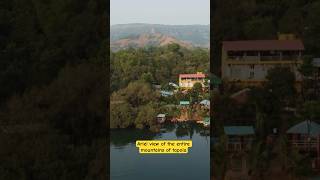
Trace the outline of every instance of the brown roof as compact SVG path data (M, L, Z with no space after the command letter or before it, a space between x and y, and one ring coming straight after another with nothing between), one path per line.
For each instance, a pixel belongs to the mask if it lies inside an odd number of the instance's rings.
M252 40L248 41L224 41L223 44L223 49L229 51L256 51L261 50L259 51L268 50L304 50L304 46L301 40Z
M179 77L182 78L204 78L207 76L201 72L197 72L196 74L179 74Z
M197 74L179 74L179 77L182 78L205 78L205 74L199 73Z

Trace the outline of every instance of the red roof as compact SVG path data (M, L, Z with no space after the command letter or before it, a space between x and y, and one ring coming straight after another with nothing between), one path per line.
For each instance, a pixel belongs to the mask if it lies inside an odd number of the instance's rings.
M199 73L197 74L180 74L179 77L182 78L205 78L205 74L201 74Z
M229 51L256 51L261 50L259 51L268 50L304 50L304 46L301 40L252 40L248 41L224 41L223 44L223 49Z

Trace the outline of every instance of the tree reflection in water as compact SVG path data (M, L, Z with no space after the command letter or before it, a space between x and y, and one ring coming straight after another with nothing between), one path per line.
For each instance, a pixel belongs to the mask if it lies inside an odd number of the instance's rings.
M134 144L136 140L148 140L157 139L157 138L162 136L162 133L158 133L152 132L148 130L132 129L120 129L116 130L111 130L110 135L110 144L116 146L117 148L121 148L124 147L129 144ZM166 130L165 131L164 133L174 133L177 138L189 137L189 139L192 139L194 134L196 133L200 135L201 136L209 136L209 129L202 126L194 122L182 122L178 123L166 123L162 125L162 129Z

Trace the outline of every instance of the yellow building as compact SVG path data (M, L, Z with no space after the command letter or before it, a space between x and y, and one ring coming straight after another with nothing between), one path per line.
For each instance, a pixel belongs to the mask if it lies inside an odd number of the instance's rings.
M297 39L292 35L279 35L278 40L261 40L239 41L224 41L222 48L222 79L227 82L232 82L237 84L246 86L251 85L259 85L266 80L265 78L269 69L279 66L285 66L290 68L290 69L295 75L297 83L300 83L302 79L301 75L298 70L299 66L303 63L302 58L302 54L304 50L304 46L301 40Z
M204 86L206 75L201 72L197 72L196 74L180 74L179 77L179 84L180 88L185 89L191 89L195 83L201 83L203 87L204 87Z

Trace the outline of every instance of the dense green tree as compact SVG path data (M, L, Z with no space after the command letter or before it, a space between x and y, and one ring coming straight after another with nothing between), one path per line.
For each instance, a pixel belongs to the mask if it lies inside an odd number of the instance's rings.
M305 77L312 77L314 75L315 69L315 68L312 63L313 60L312 57L305 57L303 61L303 63L299 68L299 72Z
M263 147L266 145L261 142L256 142L256 143L252 145L251 152L250 150L248 161L249 163L250 175L259 179L262 179L265 172L268 170L270 161L270 151L267 149Z
M265 86L265 88L271 92L275 95L275 98L283 100L286 103L290 103L288 102L292 101L295 96L296 92L295 85L295 76L292 71L288 68L284 67L275 67L277 68L270 69L267 74L266 79L268 80Z
M110 111L111 117L111 121L110 128L126 128L130 126L134 126L140 128L150 127L154 128L156 117L158 111L156 107L159 99L159 94L152 90L151 85L145 82L140 81L136 81L131 83L125 88L120 90L113 93L111 97L111 107Z
M256 124L257 132L257 133L261 139L265 138L269 133L271 133L273 128L281 126L280 121L280 116L282 107L282 103L280 101L269 89L257 88L253 88L250 93L249 102L250 104L251 102L254 108Z
M107 40L107 18L106 14L107 4L101 1L91 0L84 2L78 2L74 0L63 1L59 0L35 1L18 0L14 1L5 0L0 2L0 112L0 148L0 179L32 179L36 180L45 179L99 179L104 178L106 174L105 161L100 161L106 159L105 132L106 124L105 111L107 86L106 81L106 65L105 67Z
M134 119L132 118L133 112L133 111L130 105L126 102L120 102L118 105L115 101L114 105L113 102L110 106L110 128L126 128L133 125L134 123Z
M244 26L244 33L247 38L248 36L248 39L270 39L274 38L275 32L275 28L273 24L273 22L271 18L253 17L252 19L248 20Z
M96 55L101 47L103 40L106 40L106 34L104 31L106 28L106 18L103 14L105 10L105 6L99 1L94 0L78 3L75 1L54 1L50 0L45 2L35 1L17 0L19 1L2 1L0 13L1 23L0 27L1 51L0 55L1 63L0 83L1 83L0 97L1 103L11 95L23 93L27 89L33 86L39 86L46 85L55 79L60 70L67 64L77 64L85 62L88 58Z
M212 173L215 178L218 179L224 180L228 169L228 155L225 148L226 148L227 139L226 136L221 136L219 140L219 143L214 144L213 148L212 149L212 155L210 156L212 159L212 164L214 168L213 169L213 173Z
M320 23L318 20L320 16L320 2L318 1L313 1L313 2L305 6L306 8L306 14L305 25L303 26L304 30L304 36L307 53L309 53L314 56L317 57L320 55L320 46L318 42L319 42L320 38L319 32L320 30Z
M195 83L189 93L191 102L192 104L197 103L200 101L200 98L203 91L203 88L201 83Z
M304 100L309 100L314 99L316 98L317 90L317 85L316 81L317 81L316 73L316 69L313 65L312 61L313 61L312 57L307 56L307 57L304 58L303 63L299 68L299 71L302 75L302 79L301 94Z
M304 119L306 119L320 123L320 102L318 101L308 101L304 103L302 107L302 111L301 113Z
M209 54L208 50L199 48L193 49L185 49L175 44L171 44L166 47L159 47L136 49L130 49L112 52L110 57L111 85L111 91L113 92L126 87L131 82L143 79L149 83L166 84L170 82L178 83L178 75L184 73L194 73L199 71L207 73L209 70Z
M289 154L289 173L297 177L307 177L313 174L311 164L311 160L309 156L308 155L299 153L297 150L293 149Z
M169 44L168 46L168 50L171 51L175 53L179 52L180 48L180 45L178 44L173 43L175 44Z
M303 34L304 28L303 10L299 5L295 5L295 2L298 2L296 1L295 0L291 6L290 4L290 8L287 9L284 14L278 22L279 31L277 32L284 33L293 33L299 36Z
M154 126L156 123L156 119L157 113L155 108L153 104L149 103L149 104L139 107L139 111L135 120L136 127L140 128L144 128L146 126Z

